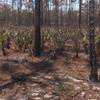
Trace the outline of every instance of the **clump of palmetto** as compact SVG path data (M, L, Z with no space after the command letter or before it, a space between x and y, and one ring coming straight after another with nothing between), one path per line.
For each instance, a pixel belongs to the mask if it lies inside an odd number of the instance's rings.
M77 39L79 35L79 32L75 30L67 29L67 30L63 28L64 29L60 28L55 29L57 28L48 28L41 30L43 31L42 34L42 47L45 48L45 47L49 49L50 50L54 51L55 53L60 54L62 53L65 47L65 44L67 40L71 40L73 45L73 49L74 49L76 53L76 57L77 57L80 49L79 39Z
M17 47L19 51L24 52L25 52L25 50L29 48L32 43L32 33L28 32L26 34L26 32L22 30L21 32L19 29L18 33L16 33L15 37L14 35L14 40Z
M8 48L21 52L25 52L26 50L30 51L30 49L32 49L33 34L33 29L29 29L24 27L20 28L20 29L16 27L11 28L14 30L10 30L10 29L9 27L7 31L7 28L6 31L4 30L0 32L0 45L2 49L3 54L5 57L6 53L6 49L10 49Z
M42 48L44 48L45 50L45 48L51 51L54 51L56 53L61 54L64 48L65 43L66 39L66 34L63 30L59 29L51 28L45 28L47 29L43 29L42 32Z
M32 28L22 27L18 28L20 27L14 27L12 28L12 27L5 30L7 31L3 30L0 33L0 45L2 49L3 55L6 55L7 54L6 50L10 48L14 50L16 50L20 52L25 52L27 51L32 54L34 52L32 52L33 50L32 49L34 45L34 30L32 26ZM66 41L69 40L71 40L73 44L73 49L74 49L76 53L76 58L78 55L78 53L80 49L80 39L78 38L79 36L79 32L77 30L67 29L68 30L60 28L58 29L53 28L49 27L50 28L43 28L41 33L42 35L42 48L45 50L49 50L54 52L55 53L61 54L64 49ZM87 54L88 52L88 46L89 42L88 41L88 37L87 33L85 33L83 38L83 42L84 48L86 52ZM95 39L96 39L96 48L97 54L100 54L100 35L98 34Z

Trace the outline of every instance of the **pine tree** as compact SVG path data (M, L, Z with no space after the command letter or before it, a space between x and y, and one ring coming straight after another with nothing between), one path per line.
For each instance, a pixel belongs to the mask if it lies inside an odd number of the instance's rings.
M93 81L97 81L98 79L97 71L96 60L96 56L95 43L95 1L94 0L90 0L89 3L89 45L90 53L89 51L90 55L90 60L91 70L90 79Z
M35 56L40 56L41 54L41 11L40 8L41 10L40 4L41 6L41 0L35 0Z

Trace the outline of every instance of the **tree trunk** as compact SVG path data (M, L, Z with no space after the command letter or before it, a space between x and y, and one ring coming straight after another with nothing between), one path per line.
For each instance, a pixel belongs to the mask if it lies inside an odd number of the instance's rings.
M90 60L91 70L90 79L93 81L97 81L98 80L97 69L96 60L96 56L95 43L95 1L94 0L90 0L89 3L89 45L90 53L89 51L90 55Z
M40 7L41 1L39 0L35 0L35 56L40 56L41 52L41 31L40 33L41 25L41 12L40 8L42 7Z
M82 17L81 19L82 14L82 10L81 12L82 8L81 10L82 6L82 0L78 0L80 1L79 4L79 33L82 34L81 31L81 23Z

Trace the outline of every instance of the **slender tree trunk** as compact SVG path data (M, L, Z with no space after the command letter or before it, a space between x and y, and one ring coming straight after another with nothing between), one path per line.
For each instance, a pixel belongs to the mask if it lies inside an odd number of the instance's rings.
M22 25L21 24L21 12L19 8L18 9L18 26Z
M72 22L72 17L71 4L71 0L69 0L69 5L68 16L68 20L69 28L71 26Z
M89 4L88 0L87 1L87 10L86 21L86 25L87 29L86 27L87 31L89 27L89 22L88 24L89 20Z
M52 6L51 8L52 1L50 0L49 9L49 25L51 28L52 19L51 14L52 10Z
M61 27L63 23L63 19L62 8L62 0L59 2L61 2L61 6L60 13L60 25Z
M41 0L35 0L35 56L40 56L41 54L41 34L40 30L41 28L41 9L40 11L41 6L40 8Z
M68 0L66 0L66 21L65 19L66 22L65 24L67 27L68 23Z
M22 21L21 16L21 12L22 4L22 0L19 0L18 3L18 26L22 25L21 24L21 19Z
M82 6L82 0L79 0L79 33L82 34L81 31L81 23L82 17L81 19L82 13L82 8L81 10Z

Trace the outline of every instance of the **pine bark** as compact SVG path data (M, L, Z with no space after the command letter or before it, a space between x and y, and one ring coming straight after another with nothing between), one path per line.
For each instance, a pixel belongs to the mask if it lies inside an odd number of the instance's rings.
M94 0L90 0L89 3L89 45L90 53L89 51L90 55L90 62L91 68L90 79L93 81L97 81L98 79L97 71L96 60L96 55L95 42L95 1Z
M41 25L41 12L40 8L41 10L40 3L41 5L41 0L35 0L35 56L40 56L41 54L41 31L40 33Z

